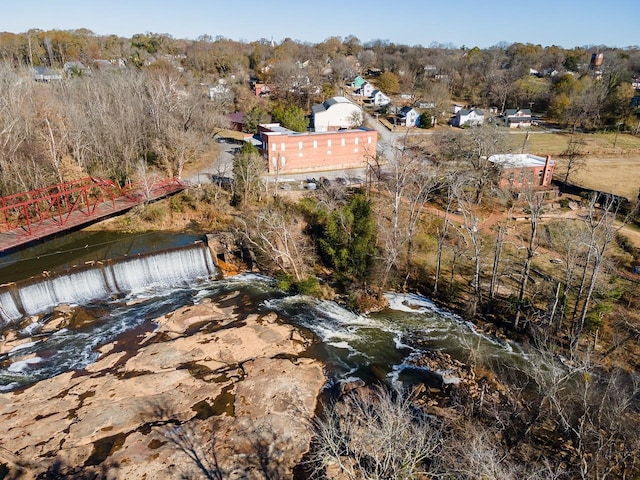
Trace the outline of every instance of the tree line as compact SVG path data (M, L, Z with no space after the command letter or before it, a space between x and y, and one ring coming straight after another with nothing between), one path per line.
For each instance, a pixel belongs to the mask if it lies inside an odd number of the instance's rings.
M370 405L355 398L349 410L375 414L371 425L387 425L374 411L380 401L384 412L396 412L389 421L402 420L409 430L396 432L411 437L401 469L380 439L362 429L363 416L355 415L351 426L329 411L330 428L352 432L350 445L343 436L327 431L321 458L347 463L357 477L369 471L369 478L389 478L406 467L406 478L442 472L434 458L449 459L450 478L471 478L482 470L487 478L519 478L523 471L500 460L518 439L528 439L540 455L544 452L541 425L551 418L553 435L569 443L559 446L579 462L560 472L560 463L548 466L549 478L601 478L637 474L637 446L627 426L637 424L637 386L607 372L596 378L584 360L596 354L608 360L638 340L637 287L617 275L639 259L636 252L621 247L618 231L628 217L618 199L602 194L582 199L583 216L570 220L541 221L550 204L531 190L518 200L497 188L498 173L487 160L490 155L514 150L507 135L495 128L475 128L438 136L431 144L416 143L408 134L392 159L370 156L366 183L356 190L332 183L299 201L289 200L260 179L265 167L259 152L248 143L240 149L233 163L234 185L229 197L210 187L183 194L200 196L201 203L186 201L178 209L217 208L224 200L238 208L226 227L236 229L285 290L324 296L339 294L352 308L370 312L384 304L382 293L389 289L418 290L459 309L470 319L491 319L497 327L546 351L563 352L573 362L568 374L557 378L551 362L539 369L543 376L518 376L508 402L490 412L483 402L461 405L476 412L469 423L458 423L451 439L469 438L463 457L455 441L443 441L443 425L420 417L407 419L404 407L383 396ZM410 47L379 41L362 44L356 37L332 38L313 46L287 39L276 46L266 40L248 43L205 37L189 42L155 34L136 35L131 39L98 37L87 31L30 33L0 35L0 195L5 195L90 175L110 178L122 184L154 174L181 176L188 163L215 154L212 141L231 111L245 111L253 124L274 116L297 125L311 104L335 93L354 75L375 67L396 77L399 90L433 102L437 110L456 98L471 105L523 106L532 104L571 128L602 128L620 121L631 127L636 120L630 104L630 80L640 72L639 49L600 49L606 61L598 71L588 65L594 49L566 49L517 44L482 50L444 46ZM58 67L72 58L86 62L111 56L125 59L126 67L72 73L59 82L33 82L27 69L34 64ZM279 93L276 101L256 97L249 87L251 78L274 85ZM208 99L208 86L224 79L232 94L229 98ZM488 443L489 435L466 436L477 424L485 421L497 444ZM219 217L202 215L202 229L221 226ZM538 261L542 251L553 253L554 266ZM560 71L559 75L531 75L530 69ZM364 443L380 452L373 458L361 449ZM416 431L432 433L433 443L415 435ZM528 219L515 225L515 212ZM337 441L338 454L325 450ZM494 210L504 214L492 225Z

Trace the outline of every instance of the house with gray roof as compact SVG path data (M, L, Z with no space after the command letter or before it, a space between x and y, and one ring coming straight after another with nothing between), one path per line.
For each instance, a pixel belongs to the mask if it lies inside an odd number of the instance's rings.
M42 66L31 67L31 74L32 78L36 81L43 82L48 82L62 80L62 74L60 71L54 70L48 67Z
M371 101L374 105L379 106L383 106L388 105L391 101L391 99L385 94L382 91L378 90L374 90L371 95Z
M451 125L458 127L471 126L478 126L484 124L485 114L484 110L472 108L470 109L459 109L451 121Z
M504 121L505 125L511 128L528 128L531 126L532 118L532 114L530 109L526 108L527 109L506 109L503 116Z
M397 113L398 123L403 126L408 127L412 127L416 126L419 118L420 114L417 110L408 106L406 106L401 108L399 112Z

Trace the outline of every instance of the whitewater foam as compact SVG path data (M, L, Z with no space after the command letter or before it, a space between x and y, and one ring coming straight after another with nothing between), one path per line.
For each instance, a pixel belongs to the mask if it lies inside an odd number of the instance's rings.
M6 371L13 373L22 373L26 371L31 365L37 364L43 361L43 359L39 357L35 357L27 359L16 361L10 364Z

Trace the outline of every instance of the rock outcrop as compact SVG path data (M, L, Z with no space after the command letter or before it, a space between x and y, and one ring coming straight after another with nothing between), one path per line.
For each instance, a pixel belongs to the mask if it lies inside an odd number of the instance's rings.
M311 342L292 327L279 322L275 314L240 316L206 301L199 305L186 307L157 320L158 330L133 338L129 337L101 347L99 359L81 372L68 372L40 382L22 390L0 394L0 471L6 472L5 478L90 478L131 479L154 478L217 478L218 473L227 478L287 478L308 448L310 439L309 420L315 410L317 397L325 381L321 364L299 356Z

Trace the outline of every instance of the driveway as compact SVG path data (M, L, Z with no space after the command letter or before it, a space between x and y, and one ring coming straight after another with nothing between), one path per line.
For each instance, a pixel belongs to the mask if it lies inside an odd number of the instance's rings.
M231 143L219 143L220 151L218 159L210 164L200 167L196 172L192 172L187 178L183 179L186 182L194 185L207 184L212 184L212 176L227 177L232 177L233 157L241 145Z

